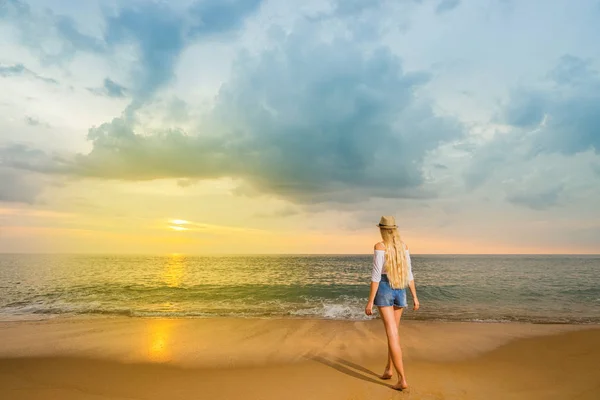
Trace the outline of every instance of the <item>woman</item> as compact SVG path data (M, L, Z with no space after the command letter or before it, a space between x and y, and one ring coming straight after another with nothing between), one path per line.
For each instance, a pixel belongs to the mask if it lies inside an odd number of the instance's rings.
M410 256L408 248L401 239L395 222L395 218L390 216L383 216L378 225L383 241L376 244L374 250L373 265L369 299L364 312L368 315L372 315L373 304L377 306L385 327L388 343L388 361L381 379L392 379L392 363L398 375L398 382L393 388L399 390L408 388L403 366L402 353L399 341L398 328L403 309L407 307L406 292L406 287L410 288L414 305L412 310L418 310L420 305L417 296L412 271Z

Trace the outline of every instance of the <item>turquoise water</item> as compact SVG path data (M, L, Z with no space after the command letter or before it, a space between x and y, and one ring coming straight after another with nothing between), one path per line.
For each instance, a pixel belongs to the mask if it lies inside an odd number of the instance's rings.
M279 318L370 319L363 312L368 295L372 260L372 255L342 255L189 256L181 255L151 256L108 255L30 255L0 254L0 319L46 318L61 315L100 315L202 317L225 316ZM405 314L406 319L468 321L526 321L544 323L600 323L600 256L539 256L413 255L413 268L421 309L415 312L410 309Z

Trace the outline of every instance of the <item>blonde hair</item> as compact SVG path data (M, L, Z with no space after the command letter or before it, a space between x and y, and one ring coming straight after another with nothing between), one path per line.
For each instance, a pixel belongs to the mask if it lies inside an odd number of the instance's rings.
M385 248L385 260L388 278L392 288L397 289L406 288L409 282L408 277L408 262L406 258L405 245L401 238L397 228L388 229L380 228L381 235Z

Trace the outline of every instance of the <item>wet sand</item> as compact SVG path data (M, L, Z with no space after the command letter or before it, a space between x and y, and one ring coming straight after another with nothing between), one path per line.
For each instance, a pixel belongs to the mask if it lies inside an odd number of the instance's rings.
M398 392L389 388L394 381L381 381L377 376L382 372L387 350L382 321L344 321L297 319L242 319L63 318L43 321L0 322L0 399L352 399L596 399L600 390L600 325L553 325L506 323L467 323L402 321L400 331L406 371L410 387L409 392Z

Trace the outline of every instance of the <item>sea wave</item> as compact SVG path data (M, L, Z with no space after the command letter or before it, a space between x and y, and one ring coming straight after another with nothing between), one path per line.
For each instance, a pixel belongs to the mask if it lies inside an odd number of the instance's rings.
M150 309L141 307L114 307L98 304L23 304L18 306L0 307L0 320L23 319L29 319L33 316L39 316L43 318L50 318L60 316L109 316L130 317L202 318L226 317L245 318L307 318L341 320L352 320L356 321L373 319L378 317L378 312L375 306L373 316L367 316L364 312L365 303L360 298L350 302L340 302L322 301L304 306L268 303L269 304L257 304L255 308L228 307L187 310ZM553 324L600 324L600 318L573 315L569 316L555 316L549 317L538 315L523 315L515 314L511 315L495 316L493 311L480 313L440 312L442 310L429 310L414 312L410 307L403 315L403 319L427 321L468 322L519 322Z
M335 256L221 257L188 257L175 261L168 257L79 256L75 257L24 257L18 256L0 257L0 318L51 318L55 316L74 315L94 316L203 318L210 317L273 318L304 318L366 320L375 318L364 315L364 308L369 294L371 257L367 256L339 257ZM553 258L487 256L467 257L463 256L415 257L412 263L422 309L414 313L409 306L402 318L417 320L491 322L575 323L600 323L600 277L600 258L561 257Z

